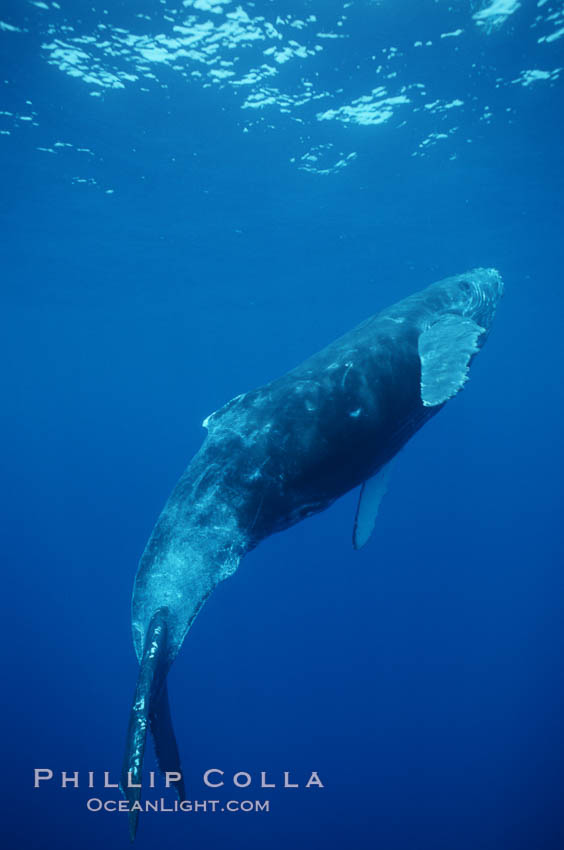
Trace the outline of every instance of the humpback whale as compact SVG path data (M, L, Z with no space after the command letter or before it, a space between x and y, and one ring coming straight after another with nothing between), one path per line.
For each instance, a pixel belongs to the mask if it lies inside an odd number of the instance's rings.
M496 269L478 269L437 282L374 315L283 376L255 390L237 396L204 420L207 437L179 480L156 523L139 563L132 599L132 632L140 669L129 723L121 781L122 791L128 801L130 840L134 840L140 806L142 769L147 729L151 729L160 770L174 776L173 784L180 799L185 799L179 754L172 725L166 681L167 674L199 610L218 583L234 573L242 557L265 538L323 510L348 491L360 485L360 496L353 529L353 545L359 549L369 538L387 482L390 461L423 424L433 417L466 383L471 362L487 338L504 285Z

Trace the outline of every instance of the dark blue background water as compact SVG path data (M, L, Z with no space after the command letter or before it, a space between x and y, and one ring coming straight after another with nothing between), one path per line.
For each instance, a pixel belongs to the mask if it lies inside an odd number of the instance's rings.
M489 343L475 363L468 387L406 447L397 465L371 542L358 554L350 544L357 494L349 494L327 512L266 541L216 590L197 620L170 675L171 701L191 799L214 799L200 781L207 767L280 777L286 769L301 783L318 770L326 788L272 791L270 814L142 814L138 848L365 848L447 850L558 848L564 846L562 556L562 173L561 88L543 83L510 90L516 118L483 124L465 116L474 141L415 158L417 115L402 134L393 126L332 128L359 156L342 172L323 176L299 170L288 160L304 129L289 119L241 134L239 104L221 89L198 89L170 76L167 90L107 92L101 102L86 96L83 83L44 62L45 19L15 5L0 16L28 33L2 33L5 110L32 99L39 126L15 128L0 139L4 165L2 217L2 315L4 504L2 508L4 581L2 597L4 741L2 780L6 848L126 848L126 815L87 812L88 789L32 788L33 768L118 774L137 667L130 639L129 602L137 562L158 512L202 438L201 420L231 397L279 375L368 315L435 280L479 265L499 268L507 287ZM484 61L529 68L518 21L508 35L473 33L465 49ZM371 6L380 39L410 27L407 42L419 37L423 19ZM36 150L60 138L95 150L87 169L76 149L61 157ZM264 799L255 783L247 792L226 788L220 799ZM74 6L77 22L102 13ZM108 6L118 25L131 9ZM89 175L96 183L73 183L76 174ZM429 78L445 72L429 64Z

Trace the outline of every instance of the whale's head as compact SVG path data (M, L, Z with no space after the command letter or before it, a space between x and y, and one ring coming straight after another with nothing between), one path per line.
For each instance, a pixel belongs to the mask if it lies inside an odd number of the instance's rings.
M478 268L468 273L451 278L453 301L462 315L473 320L487 332L492 324L498 304L503 294L504 286L502 279L498 271L493 268Z
M503 282L497 270L480 268L464 274L449 278L428 288L428 309L425 313L418 342L418 350L421 368L421 399L424 407L436 407L454 396L468 380L470 363L486 341L503 291Z

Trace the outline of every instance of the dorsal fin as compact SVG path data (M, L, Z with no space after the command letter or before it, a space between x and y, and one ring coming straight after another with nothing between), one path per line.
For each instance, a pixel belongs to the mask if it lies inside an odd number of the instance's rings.
M444 403L462 388L468 377L468 370L472 356L479 350L478 340L485 330L471 319L459 315L449 314L443 316L419 336L418 349L421 365L421 398L424 406L434 406Z
M361 488L357 510L355 518L353 533L353 547L358 550L367 542L374 528L381 501L387 490L390 473L391 463L388 463L379 470L377 474L363 483Z
M242 393L233 398L220 408L207 416L202 422L202 426L208 430L212 427L218 424L221 417L244 397L247 393Z

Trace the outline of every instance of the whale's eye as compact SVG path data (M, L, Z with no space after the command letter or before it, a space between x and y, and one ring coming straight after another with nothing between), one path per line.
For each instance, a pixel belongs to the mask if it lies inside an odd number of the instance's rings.
M466 281L461 281L463 282L460 282L459 286L462 291L468 293L471 289L471 284Z

